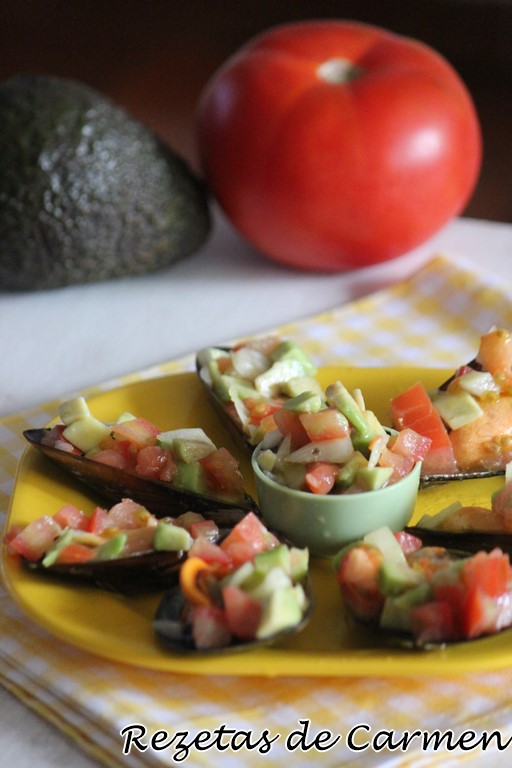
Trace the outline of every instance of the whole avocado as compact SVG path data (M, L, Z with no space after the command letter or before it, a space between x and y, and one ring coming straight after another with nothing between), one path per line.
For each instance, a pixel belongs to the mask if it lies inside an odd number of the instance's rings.
M150 130L102 95L81 83L42 75L19 75L0 84L0 289L15 291L41 290L147 273L163 268L197 250L207 238L211 224L206 188L184 161Z

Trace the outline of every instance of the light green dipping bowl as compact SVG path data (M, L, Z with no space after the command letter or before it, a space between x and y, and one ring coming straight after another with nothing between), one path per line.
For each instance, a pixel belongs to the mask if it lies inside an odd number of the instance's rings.
M260 447L253 452L252 462L259 505L264 520L268 527L283 535L294 545L302 548L308 547L311 555L323 557L332 556L343 546L382 526L387 526L396 532L408 524L412 516L416 502L420 478L421 462L417 463L411 472L398 482L378 490L345 495L319 495L303 491L291 489L276 482L260 469L257 462Z

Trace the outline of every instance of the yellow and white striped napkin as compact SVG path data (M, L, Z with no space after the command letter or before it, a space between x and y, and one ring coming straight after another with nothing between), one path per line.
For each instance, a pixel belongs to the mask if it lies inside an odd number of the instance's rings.
M55 639L24 616L0 586L0 682L106 766L208 766L222 762L223 768L246 766L280 766L288 758L298 766L372 766L441 766L447 768L483 758L482 733L495 734L484 754L500 756L497 733L504 747L512 737L512 671L469 673L454 677L299 677L252 677L187 675L141 669L104 660ZM340 362L354 366L418 365L425 367L453 367L473 357L480 335L494 325L512 327L512 297L494 277L477 273L463 263L437 256L407 281L350 304L277 329L267 329L295 339L311 353L319 365ZM17 463L24 449L21 434L25 428L42 425L55 416L55 401L0 421L0 515L5 518ZM194 354L105 383L83 393L85 397L130 382L193 368ZM123 728L139 723L146 731L127 754L123 754ZM446 740L426 751L420 735L439 732ZM447 739L453 731L453 739L474 735L471 749L453 748ZM168 738L159 748L142 748L160 731ZM218 735L222 726L237 735L230 749L224 749L230 734ZM401 748L406 732L411 736L406 750Z

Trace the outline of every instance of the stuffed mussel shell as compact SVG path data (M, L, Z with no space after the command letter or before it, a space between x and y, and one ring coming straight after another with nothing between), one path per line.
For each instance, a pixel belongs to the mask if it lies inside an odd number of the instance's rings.
M257 510L256 502L246 493L237 501L213 497L178 488L169 483L142 477L133 472L106 465L80 455L68 452L44 443L43 439L51 430L47 428L25 430L23 434L25 439L44 456L82 483L98 492L105 499L114 502L124 497L129 497L146 507L157 516L176 516L188 510L207 514L217 521L222 509L231 510L233 518L241 519L248 509Z

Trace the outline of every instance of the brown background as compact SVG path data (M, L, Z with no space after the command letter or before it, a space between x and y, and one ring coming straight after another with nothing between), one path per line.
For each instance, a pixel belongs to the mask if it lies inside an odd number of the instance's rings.
M479 183L464 215L500 221L512 222L512 0L340 0L331 2L316 0L101 0L0 0L0 80L20 72L44 73L79 79L109 95L157 131L195 166L196 162L193 126L194 107L202 86L222 61L251 36L275 24L307 18L350 18L373 23L419 39L435 47L457 68L473 95L480 118L484 140L484 163Z

